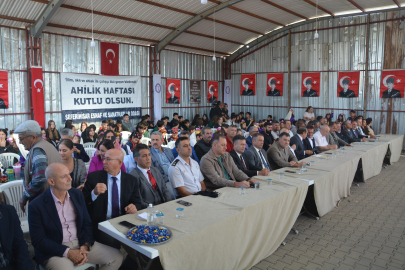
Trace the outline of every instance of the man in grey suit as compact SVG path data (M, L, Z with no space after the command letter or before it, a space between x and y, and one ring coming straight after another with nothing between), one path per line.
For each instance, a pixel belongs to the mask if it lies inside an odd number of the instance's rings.
M279 140L272 145L269 149L267 153L268 159L273 170L279 169L285 167L301 167L305 162L298 163L298 161L294 154L293 154L289 148L290 139L290 135L286 132L282 132L279 136Z
M138 166L130 172L139 182L139 191L141 196L141 200L142 208L146 208L150 204L156 205L172 200L171 195L162 176L157 168L151 166L152 162L151 157L151 152L146 144L138 144L133 151L133 155L136 162Z
M163 142L163 138L162 134L158 131L156 131L151 134L151 141L152 147L150 148L150 152L152 160L152 166L156 168L160 173L163 177L165 183L169 181L168 178L168 170L170 166L174 159L174 157L171 149L166 147L162 147Z
M338 147L345 146L350 146L352 145L348 144L343 140L339 138L336 134L337 126L335 122L331 122L329 125L330 131L327 135L326 138L329 145L337 145Z
M247 165L254 170L260 171L264 169L265 169L266 174L267 176L270 172L271 168L268 160L266 151L263 148L264 142L264 138L263 134L259 133L255 133L252 137L252 146L248 148L245 152Z

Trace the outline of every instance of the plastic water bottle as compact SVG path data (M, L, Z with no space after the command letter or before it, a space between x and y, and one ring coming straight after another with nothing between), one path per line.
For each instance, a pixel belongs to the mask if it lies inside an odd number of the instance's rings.
M147 209L147 225L152 226L153 226L153 214L154 208L152 204L149 204L149 205Z

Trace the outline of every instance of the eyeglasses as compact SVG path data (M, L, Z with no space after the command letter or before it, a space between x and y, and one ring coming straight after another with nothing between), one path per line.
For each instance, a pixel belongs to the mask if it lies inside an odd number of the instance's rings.
M104 159L108 162L110 162L112 160L120 160L118 159L112 159L108 157L107 157Z
M32 136L33 135L28 135L30 136L27 136L23 138L19 137L19 141L22 142L27 138Z

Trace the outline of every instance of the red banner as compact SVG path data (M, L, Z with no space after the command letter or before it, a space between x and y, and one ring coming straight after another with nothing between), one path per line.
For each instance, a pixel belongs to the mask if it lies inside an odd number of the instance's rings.
M166 82L166 103L176 104L180 104L180 92L181 94L180 80L172 79L167 79Z
M284 74L282 73L270 73L272 74L267 74L267 96L282 96L283 94L283 80Z
M255 74L242 74L241 77L241 95L246 96L254 96L255 94L255 81L256 77Z
M405 82L405 70L390 70L386 71L382 71L380 90L380 98L403 98L404 96Z
M355 71L353 72L339 72L338 75L337 97L349 98L353 98L358 97L360 72L359 71Z
M207 86L207 99L208 103L216 103L218 100L218 81L208 81Z
M115 43L101 42L101 74L104 75L119 75L119 44Z
M40 126L45 128L45 120L44 101L43 84L44 86L43 80L43 76L42 67L31 67L31 86L32 104L34 116L34 120L38 122Z
M319 97L320 89L320 74L319 72L317 73L302 73L302 77L301 96L304 97Z
M7 109L9 108L8 91L8 72L6 71L0 71L0 109Z

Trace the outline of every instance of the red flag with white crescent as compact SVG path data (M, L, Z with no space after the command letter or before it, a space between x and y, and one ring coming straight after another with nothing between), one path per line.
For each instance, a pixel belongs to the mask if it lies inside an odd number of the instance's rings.
M267 74L267 91L266 95L269 96L282 96L283 94L283 83L284 73L270 73L272 74Z
M7 109L9 108L8 91L8 72L6 71L0 71L0 109Z
M45 120L44 99L44 95L43 90L44 86L43 77L42 67L31 67L31 86L32 104L34 116L34 120L38 122L40 126L45 128Z
M181 81L176 79L167 79L166 82L166 103L175 104L180 104L181 92Z
M103 42L101 42L100 51L101 49L101 74L104 75L119 75L119 44L115 43Z
M302 97L319 97L320 89L320 72L316 72L318 73L302 73L301 94Z
M207 86L207 102L212 104L213 103L218 101L218 81L208 81Z
M246 96L254 96L255 94L255 86L256 74L242 74L241 77L241 95Z
M382 72L380 90L380 98L403 98L404 96L405 84L405 70L386 70Z
M353 98L358 97L360 72L358 71L355 71L351 72L339 72L338 75L338 86L337 97L349 98Z

